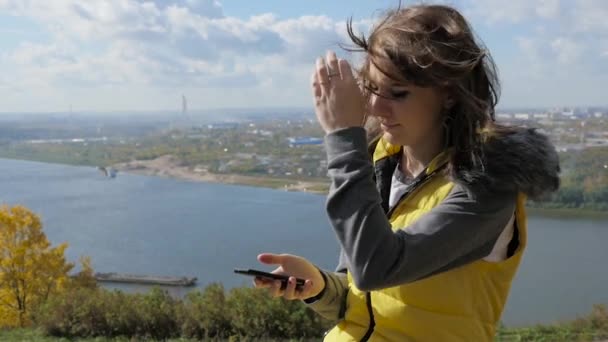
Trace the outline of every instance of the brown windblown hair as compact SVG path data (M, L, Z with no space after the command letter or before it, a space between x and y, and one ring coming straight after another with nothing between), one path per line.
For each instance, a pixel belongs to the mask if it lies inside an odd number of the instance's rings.
M495 107L499 96L499 84L495 65L488 51L476 37L466 19L454 8L442 5L416 5L389 11L373 28L368 38L354 33L351 17L347 24L347 31L355 46L346 50L364 52L365 56L359 75L360 80L365 84L371 64L391 79L424 87L436 87L447 91L454 100L454 105L444 115L445 145L453 148L449 169L464 169L483 168L482 150L481 146L488 136L509 131L506 127L498 126L494 120ZM378 139L379 127L371 118L366 124L371 141ZM372 91L365 87L368 97Z

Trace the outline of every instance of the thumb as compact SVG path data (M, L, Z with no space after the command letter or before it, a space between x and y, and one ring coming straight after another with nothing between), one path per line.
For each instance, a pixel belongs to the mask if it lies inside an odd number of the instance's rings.
M281 255L269 253L263 253L259 255L258 256L258 261L259 261L264 264L273 265L281 265L283 262L283 256Z

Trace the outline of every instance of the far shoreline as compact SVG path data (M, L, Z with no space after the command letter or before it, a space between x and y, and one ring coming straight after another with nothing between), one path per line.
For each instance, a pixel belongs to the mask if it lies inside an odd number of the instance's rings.
M129 162L116 164L111 166L120 172L141 175L162 177L197 182L227 184L249 186L296 192L303 192L321 195L326 195L329 188L329 181L318 180L314 179L308 180L302 180L287 178L233 174L218 174L209 172L206 170L180 165L180 160L170 155L166 155L150 160L136 160Z
M250 176L234 174L217 174L206 172L197 172L188 167L180 166L178 159L170 155L166 155L155 159L149 160L141 160L118 164L114 166L122 172L151 176L158 176L191 181L250 186L276 189L281 190L311 193L321 195L326 195L329 187L329 182L317 181L303 181L292 179L263 176ZM549 218L589 218L608 219L608 213L598 210L567 208L543 208L528 206L525 209L530 213Z
M178 159L170 155L166 155L150 160L135 160L128 162L115 164L111 166L121 173L157 177L203 183L224 184L245 186L295 192L301 192L323 196L327 194L329 187L329 179L325 182L321 180L302 180L287 178L260 176L252 176L236 174L217 174L204 171L198 172L186 166L181 166ZM608 212L583 208L548 208L525 206L528 213L548 218L575 218L598 219L603 220L608 219ZM96 167L90 165L63 163L55 161L0 157L1 159L14 160L81 167Z

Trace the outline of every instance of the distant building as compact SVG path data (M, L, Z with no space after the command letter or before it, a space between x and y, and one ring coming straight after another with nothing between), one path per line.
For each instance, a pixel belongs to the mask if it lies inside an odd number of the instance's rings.
M586 139L586 132L585 125L585 121L581 121L580 125L581 127L580 140L581 144L584 144Z
M186 116L188 111L188 106L187 99L184 94L183 96L182 94L182 115Z
M319 145L323 144L323 139L319 138L309 137L291 137L287 139L289 143L290 147L305 145Z
M514 114L515 119L522 120L529 120L530 116L529 114L525 113L518 113Z
M584 145L580 144L564 144L562 145L556 145L556 150L559 152L578 151L582 150L585 148Z
M589 146L608 146L608 139L598 138L586 138L585 143Z
M271 137L275 134L271 131L265 130L261 130L260 129L259 134L265 137Z
M209 129L216 130L220 129L221 130L234 129L238 127L238 124L236 123L215 123L213 124L208 124L207 127Z
M561 115L568 117L573 117L574 115L574 111L572 110L563 110L561 113Z

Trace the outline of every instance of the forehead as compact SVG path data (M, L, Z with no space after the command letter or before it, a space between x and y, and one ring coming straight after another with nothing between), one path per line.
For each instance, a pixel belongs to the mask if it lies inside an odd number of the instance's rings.
M365 70L365 75L368 80L376 84L386 86L407 86L411 85L402 75L400 71L391 61L386 58L370 58L368 62L367 70Z

